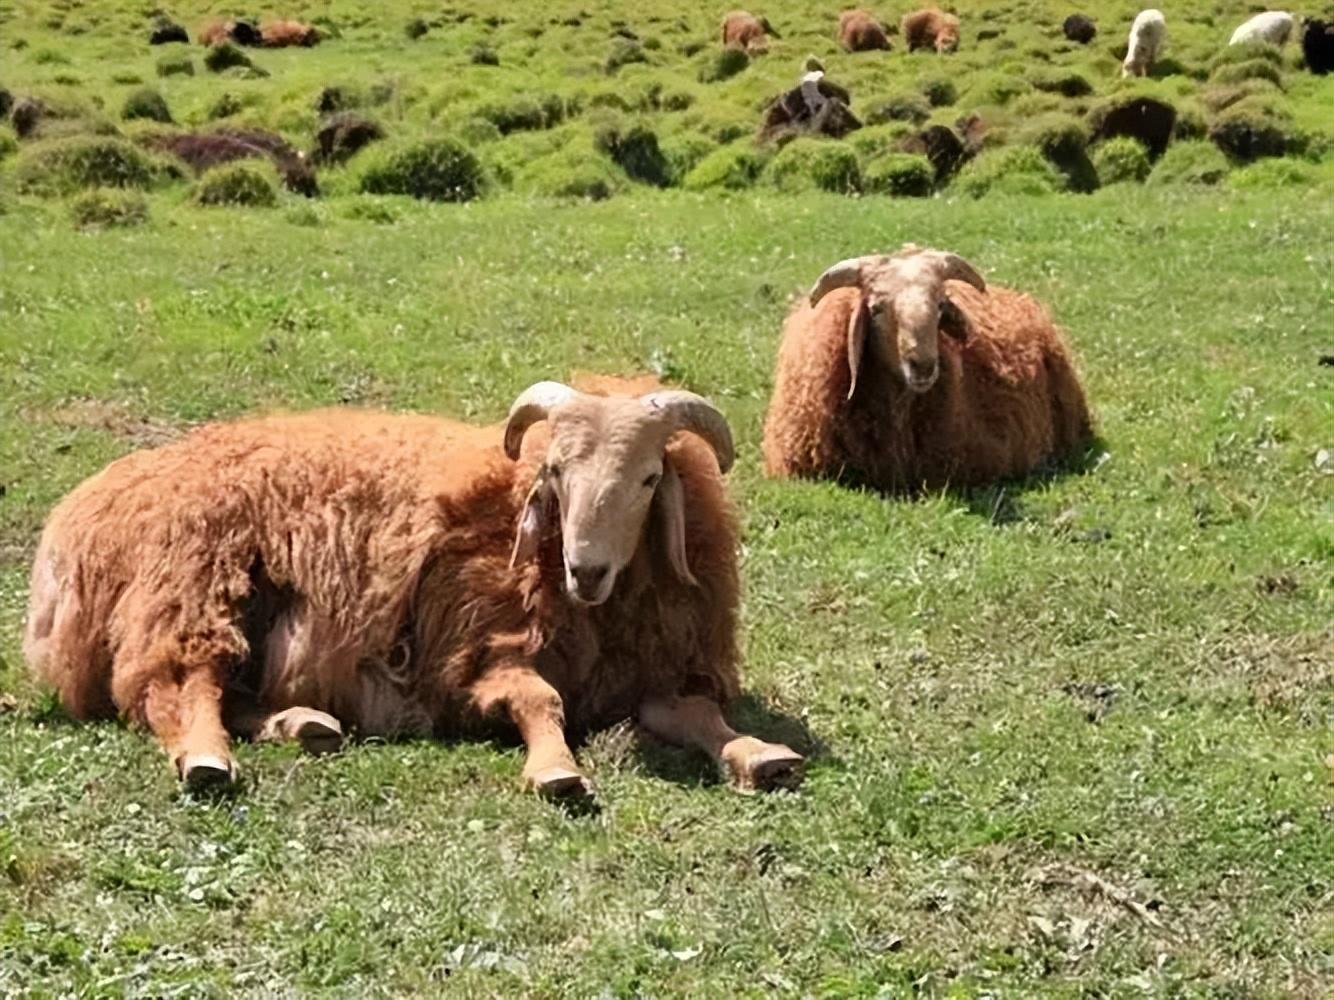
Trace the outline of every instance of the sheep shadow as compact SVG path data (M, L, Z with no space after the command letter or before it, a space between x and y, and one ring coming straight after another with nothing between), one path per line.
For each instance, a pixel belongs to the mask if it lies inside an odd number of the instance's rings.
M985 486L945 491L945 495L953 497L963 503L971 514L984 518L994 526L1001 527L1029 520L1020 501L1023 494L1034 491L1062 479L1091 474L1108 460L1109 454L1102 437L1094 435L1080 452L1055 460L1048 460L1026 476L1002 481Z

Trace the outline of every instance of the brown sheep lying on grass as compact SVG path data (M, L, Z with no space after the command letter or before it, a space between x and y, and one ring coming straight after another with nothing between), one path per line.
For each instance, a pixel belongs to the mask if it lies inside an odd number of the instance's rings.
M229 41L244 46L257 46L261 44L262 38L260 30L251 22L242 20L211 21L198 31L196 37L199 44L208 47L222 44Z
M729 426L713 405L689 392L660 390L637 396L595 396L547 381L519 395L503 428L478 428L432 417L336 410L207 426L174 444L121 458L77 488L50 514L34 565L24 651L33 669L80 719L120 715L153 731L187 785L230 784L236 773L230 738L291 739L314 751L337 748L346 726L366 735L459 734L496 721L515 729L529 749L523 776L531 787L556 797L590 793L565 737L633 718L658 738L704 749L741 787L766 788L800 781L802 760L793 750L733 732L721 710L737 693L738 526L722 475L734 461Z
M769 475L845 479L888 491L971 487L1030 473L1049 460L1067 457L1091 438L1090 416L1065 341L1040 305L1027 295L987 284L971 265L955 254L906 246L896 254L847 259L828 269L789 316L778 355L774 390L766 419L763 449Z
M901 34L909 52L932 47L940 54L956 51L959 41L960 20L957 16L932 8L919 10L905 15L901 22Z
M721 27L721 40L724 48L740 48L752 55L767 53L769 36L780 37L765 17L758 17L748 12L739 10L730 12L724 16Z
M844 11L840 14L838 26L838 38L840 46L848 52L854 52L880 50L889 51L892 47L885 30L881 23L868 11L856 9Z
M321 38L318 28L289 19L264 23L261 27L261 41L263 46L269 48L296 47L310 47L318 44Z
M170 132L145 134L137 140L146 147L176 156L198 174L220 164L248 158L266 158L271 160L289 190L308 197L318 196L319 188L315 170L306 157L279 136L256 129L220 128L210 132Z

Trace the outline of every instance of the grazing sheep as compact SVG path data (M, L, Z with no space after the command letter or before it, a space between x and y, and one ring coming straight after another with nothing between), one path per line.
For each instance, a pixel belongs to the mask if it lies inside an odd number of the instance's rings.
M313 26L290 20L282 20L264 23L261 28L261 39L263 47L272 48L295 47L310 47L318 44L321 39L318 29Z
M202 46L210 47L230 41L243 46L259 46L263 40L260 31L252 22L241 20L226 20L207 23L197 34L197 40Z
M1304 59L1309 71L1317 75L1324 75L1334 71L1334 24L1319 19L1305 18L1303 24L1302 46Z
M766 18L756 16L748 12L738 10L727 13L722 20L721 29L721 40L724 48L739 48L752 55L758 55L767 52L769 35L775 38L781 37L773 28Z
M1140 12L1133 21L1128 39L1127 53L1122 66L1122 77L1134 76L1145 77L1161 54L1166 41L1167 29L1164 15L1156 9L1147 9Z
M954 254L907 245L897 253L844 260L828 269L789 316L777 360L774 391L766 419L763 444L766 472L772 476L844 479L887 491L970 487L1030 473L1047 460L1066 457L1089 438L1091 429L1086 403L1063 338L1040 305L1029 296L987 284L966 261Z
M496 722L514 728L528 748L525 781L545 794L583 796L591 790L565 739L630 718L661 739L702 748L742 787L790 786L800 780L802 759L790 749L733 732L721 710L737 693L738 524L722 477L734 461L731 434L721 412L691 392L660 390L637 396L597 396L545 381L519 395L503 428L480 428L431 417L344 410L280 416L203 427L177 443L123 457L75 489L50 514L35 558L24 647L29 664L79 719L120 715L151 730L191 787L233 782L232 736L297 741L311 751L335 749L348 726L365 735L464 734Z
M838 40L841 47L847 52L880 51L890 51L892 46L885 28L870 12L860 9L843 11L840 15L838 25Z
M247 158L266 158L272 161L289 190L308 197L314 197L320 194L315 170L302 153L278 136L256 129L224 128L209 132L146 133L137 140L146 147L170 154L181 160L198 174L220 164Z
M1286 43L1292 32L1294 24L1293 16L1287 12L1277 11L1268 11L1253 16L1238 27L1231 36L1229 45L1233 45L1257 42L1281 47Z
M905 15L901 22L901 33L909 52L932 47L939 53L953 52L958 48L960 23L957 16L933 8L919 10Z
M1063 34L1069 40L1082 45L1088 45L1096 37L1097 31L1095 22L1087 15L1076 13L1067 17L1063 23Z

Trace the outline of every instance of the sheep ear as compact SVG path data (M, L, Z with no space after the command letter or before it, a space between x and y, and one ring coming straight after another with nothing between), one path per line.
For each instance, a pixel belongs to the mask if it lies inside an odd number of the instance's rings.
M834 289L860 285L861 281L863 262L862 258L852 258L838 262L822 273L809 294L811 305L817 305L824 296Z
M847 357L850 376L847 398L851 399L855 391L860 368L865 349L866 330L868 319L868 309L864 298L859 297L852 310L847 327Z
M539 475L529 492L519 518L509 566L514 568L537 557L548 523L551 504L551 492L543 476Z
M684 491L679 475L669 458L664 458L663 474L655 495L655 504L665 552L672 569L680 580L691 586L698 586L698 581L690 571L686 555L685 532L685 509Z
M938 327L940 332L960 342L966 342L971 334L971 328L966 316L952 300L947 297L942 300L942 305Z

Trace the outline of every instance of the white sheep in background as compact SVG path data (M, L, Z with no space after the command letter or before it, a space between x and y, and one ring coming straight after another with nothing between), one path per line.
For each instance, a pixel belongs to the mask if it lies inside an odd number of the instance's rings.
M1271 44L1282 48L1292 33L1294 25L1294 18L1290 13L1282 11L1268 11L1253 16L1237 28L1231 37L1229 44L1233 45L1257 42Z
M1162 12L1156 9L1147 9L1140 12L1133 21L1129 35L1127 52L1122 68L1122 76L1147 76L1149 71L1160 55L1165 44L1167 33L1166 21Z

